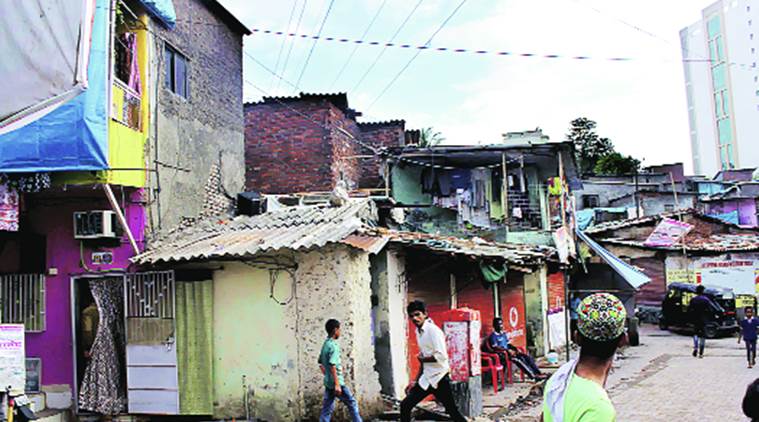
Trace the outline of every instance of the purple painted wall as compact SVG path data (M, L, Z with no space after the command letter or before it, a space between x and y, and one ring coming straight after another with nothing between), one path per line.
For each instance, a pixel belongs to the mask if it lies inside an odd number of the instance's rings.
M73 387L74 381L74 365L71 311L71 278L79 275L120 268L125 269L129 266L129 258L133 256L133 251L125 235L120 246L109 248L100 247L96 249L84 246L84 259L91 272L84 269L80 264L80 242L73 237L73 212L79 211L111 209L102 189L98 188L85 198L72 192L72 199L60 194L51 197L41 195L33 197L28 203L29 226L34 232L46 235L47 251L47 271L54 267L59 273L54 276L48 275L46 281L46 331L42 333L29 333L26 337L26 352L28 357L39 357L42 361L42 385L66 384ZM120 188L115 188L118 197L124 199L123 206L129 225L141 249L144 241L145 215L141 190L125 189L122 198ZM109 251L113 253L113 265L92 265L90 256L93 251Z
M728 200L720 202L710 203L708 213L711 214L718 214L729 213L737 210L739 215L739 223L741 226L752 227L758 227L759 223L757 216L756 199L738 199L736 200Z

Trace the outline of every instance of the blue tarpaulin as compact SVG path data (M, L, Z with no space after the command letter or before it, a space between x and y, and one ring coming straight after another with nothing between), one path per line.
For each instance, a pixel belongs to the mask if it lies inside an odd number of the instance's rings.
M147 8L149 12L164 23L167 27L172 28L176 25L176 14L172 0L141 0L141 3Z
M108 147L107 128L108 118L107 95L107 39L109 0L98 0L95 12L89 60L87 69L88 85L86 90L42 117L26 125L0 136L0 172L40 172L90 170L100 170L108 168Z
M739 223L739 214L738 210L736 210L731 212L719 214L711 214L707 216L715 218L720 220L731 224L738 225Z

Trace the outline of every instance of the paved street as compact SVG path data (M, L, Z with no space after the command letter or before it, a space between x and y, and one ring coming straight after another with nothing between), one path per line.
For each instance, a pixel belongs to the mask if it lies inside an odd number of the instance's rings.
M608 384L612 400L617 410L619 421L743 421L748 419L743 416L740 406L747 385L759 376L759 367L750 370L746 367L745 352L742 345L738 345L735 337L708 341L704 359L693 358L690 353L692 345L690 337L662 331L647 325L643 330L640 347L630 348L615 362L615 367ZM510 415L504 420L513 421L534 421L540 410L536 407L514 415Z

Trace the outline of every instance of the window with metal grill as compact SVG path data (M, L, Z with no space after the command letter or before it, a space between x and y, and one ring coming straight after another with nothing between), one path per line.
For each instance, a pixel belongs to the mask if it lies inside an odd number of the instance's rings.
M24 324L26 332L40 332L45 331L45 276L41 274L9 274L0 276L0 323L13 324Z

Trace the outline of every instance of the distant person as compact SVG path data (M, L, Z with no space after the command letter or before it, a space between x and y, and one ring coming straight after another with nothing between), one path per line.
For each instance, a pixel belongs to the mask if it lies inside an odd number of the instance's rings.
M324 341L318 361L321 370L324 376L324 383L325 389L322 409L319 420L321 422L329 422L334 409L334 401L337 397L348 409L353 422L362 422L359 411L357 402L349 390L345 385L343 375L341 361L341 353L339 345L337 341L341 335L340 322L335 319L330 319L325 323L325 328L328 335L327 339Z
M745 415L750 418L752 422L759 422L759 379L757 379L748 386L747 390L742 403L742 409Z
M606 293L598 293L585 297L578 308L578 324L577 341L580 347L579 358L563 365L548 381L545 387L542 419L546 422L560 421L565 422L613 422L617 419L615 409L605 389L605 384L617 349L623 345L626 339L625 328L626 311L623 304L616 296Z
M696 290L697 296L691 299L688 308L688 313L694 328L693 344L694 344L692 355L695 357L703 358L705 346L705 325L709 320L711 314L712 304L711 299L704 294L706 288L702 285L697 285Z
M93 300L90 304L81 311L80 324L81 322L81 349L84 357L88 360L92 358L92 348L94 344L99 325L99 311L96 302Z
M745 318L740 323L740 328L738 340L739 344L743 338L747 352L748 368L752 368L755 364L757 339L757 332L759 329L759 319L754 315L754 308L748 305L745 309Z
M497 354L502 363L506 365L508 359L513 362L526 374L532 379L537 380L542 380L547 378L536 364L534 359L527 354L523 353L517 348L509 343L508 335L503 329L503 321L501 317L497 317L492 320L494 330L488 337L485 343L485 351L491 353Z
M570 338L574 339L577 328L577 324L578 316L577 309L581 303L581 299L577 294L573 293L570 302L570 310L569 308L570 316Z
M416 327L416 339L420 352L417 357L421 365L415 381L409 384L406 390L407 395L401 403L400 408L400 422L410 422L412 411L416 405L430 395L434 396L444 407L451 419L458 422L466 422L465 418L458 409L455 403L449 374L450 370L449 361L444 333L428 316L425 304L417 300L408 304L407 309L408 316Z

